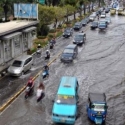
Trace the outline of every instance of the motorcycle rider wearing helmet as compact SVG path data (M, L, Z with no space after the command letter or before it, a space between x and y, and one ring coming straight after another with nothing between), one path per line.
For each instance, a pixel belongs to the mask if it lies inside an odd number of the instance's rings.
M50 51L48 50L46 50L46 58L50 58Z
M49 74L49 68L47 64L45 64L43 68L44 68L44 70L48 76Z

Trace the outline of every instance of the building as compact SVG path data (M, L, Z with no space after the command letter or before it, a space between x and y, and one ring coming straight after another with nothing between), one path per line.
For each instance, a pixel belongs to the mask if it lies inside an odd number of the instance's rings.
M9 66L13 59L19 56L24 53L29 49L32 47L33 43L32 41L36 38L36 26L38 23L38 21L23 21L25 20L19 21L19 20L17 21L13 21L5 23L0 23L0 72L7 68Z

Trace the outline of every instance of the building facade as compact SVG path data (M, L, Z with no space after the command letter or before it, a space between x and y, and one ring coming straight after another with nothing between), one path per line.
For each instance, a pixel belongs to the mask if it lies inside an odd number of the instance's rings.
M0 32L0 72L9 66L13 59L19 56L24 53L33 46L33 41L36 37L36 25L39 23L36 21L32 21L34 22L24 23L26 22L21 23L16 26L17 25L14 25L15 23L11 23L9 24L13 24L14 28L9 26L8 28L3 29L4 32L3 33L1 29ZM8 26L4 24L6 23L2 24L6 26ZM0 23L0 27L2 26Z

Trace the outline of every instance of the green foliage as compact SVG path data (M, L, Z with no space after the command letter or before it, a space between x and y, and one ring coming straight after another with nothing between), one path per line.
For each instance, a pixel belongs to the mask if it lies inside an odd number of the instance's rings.
M62 27L65 28L68 26L65 24L63 24Z
M51 38L49 39L54 38L54 35L50 34L48 34L48 38Z
M41 39L45 39L47 37L45 36L39 36L36 38Z
M50 29L49 33L55 33L56 31L56 29Z
M62 34L61 30L60 32L57 33L56 36L57 37L61 36Z

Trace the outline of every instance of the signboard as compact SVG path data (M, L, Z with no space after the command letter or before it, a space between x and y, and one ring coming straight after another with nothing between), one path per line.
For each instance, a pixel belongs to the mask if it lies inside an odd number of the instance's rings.
M45 0L39 0L40 5L41 4L45 4Z
M23 18L34 19L38 19L38 4L29 4L15 3L14 6L14 17L17 18Z

